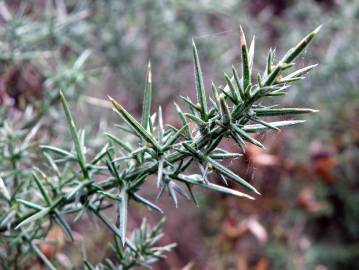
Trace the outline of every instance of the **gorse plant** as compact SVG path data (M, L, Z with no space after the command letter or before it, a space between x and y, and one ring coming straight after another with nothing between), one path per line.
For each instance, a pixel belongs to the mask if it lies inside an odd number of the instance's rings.
M260 193L248 182L223 165L222 161L240 157L242 153L231 153L221 148L220 144L223 139L230 138L239 145L244 153L248 143L264 147L252 134L268 130L278 130L282 127L303 123L303 120L293 120L271 121L269 117L295 115L314 112L316 110L300 108L281 108L274 106L265 105L264 100L284 95L292 83L304 79L304 74L311 70L315 65L302 68L289 72L295 65L293 61L308 45L321 28L317 28L284 55L279 61L275 61L275 50L269 51L264 72L253 76L254 38L248 48L244 33L241 28L241 43L242 65L239 70L233 66L231 75L225 74L226 85L222 87L212 83L211 88L211 98L207 96L197 49L193 42L193 50L195 85L198 100L194 101L186 97L182 98L188 107L188 113L175 103L182 126L178 128L164 124L161 106L155 114L151 114L152 78L151 67L149 63L144 95L142 118L140 122L113 98L109 97L115 112L127 125L118 127L134 137L134 143L129 143L113 133L104 133L109 141L96 153L87 147L84 131L77 128L64 93L60 91L59 95L73 143L73 148L65 149L49 145L40 145L46 161L37 168L33 168L31 176L18 174L15 178L9 174L0 179L0 227L1 235L0 262L3 269L18 268L21 262L31 259L30 254L37 256L49 269L55 269L58 262L47 258L39 247L54 226L59 226L72 242L75 238L67 216L75 214L74 222L84 214L97 217L100 222L112 232L114 239L113 250L116 259L105 259L100 265L92 265L84 254L84 269L129 269L135 266L149 267L155 261L164 257L175 245L169 245L157 248L156 244L161 236L160 225L152 229L145 223L129 237L127 233L128 205L130 200L162 213L161 209L148 198L143 197L140 192L151 175L157 175L156 182L160 198L167 191L177 208L179 195L191 199L197 204L194 188L198 187L253 200ZM30 144L38 129L36 124L30 131L26 127L20 131L24 134L30 134L23 140ZM222 180L224 185L211 183L207 177L214 170ZM114 207L116 211L116 222L111 220L105 210ZM190 173L189 167L194 164L198 166L199 172L195 174ZM228 181L239 185L243 191L228 187ZM5 140L2 147L9 153L13 152Z

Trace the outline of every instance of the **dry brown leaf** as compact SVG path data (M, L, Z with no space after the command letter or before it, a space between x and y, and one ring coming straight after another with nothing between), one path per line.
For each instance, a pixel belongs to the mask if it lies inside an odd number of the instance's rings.
M264 257L260 258L260 259L255 266L254 270L268 270L269 268L269 260L265 257Z
M41 251L46 257L50 259L54 257L56 253L62 250L65 244L65 236L62 230L57 226L53 226L50 230L44 242L39 245L39 248Z

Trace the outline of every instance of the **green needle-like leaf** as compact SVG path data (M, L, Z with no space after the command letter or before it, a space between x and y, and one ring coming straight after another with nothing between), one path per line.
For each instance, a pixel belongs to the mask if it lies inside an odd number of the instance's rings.
M61 178L61 174L59 169L55 162L55 161L49 154L45 152L44 155L44 156L48 162L51 168L56 174L56 175L60 180Z
M251 73L253 65L254 60L254 56L255 42L255 36L253 36L250 47L249 48L248 55L249 65L249 69L250 73Z
M96 270L96 268L90 264L87 260L84 259L83 262L85 268L83 269L88 270Z
M179 117L183 124L183 125L185 128L184 130L187 138L190 139L191 137L191 136L188 123L186 118L185 115L181 109L178 105L177 103L174 103L175 106L178 114L179 114Z
M169 149L169 147L173 145L181 136L184 132L185 134L186 129L188 129L188 124L185 125L180 128L182 129L177 130L177 132L169 137L166 142L164 148L163 146L164 151Z
M138 134L138 135L153 146L158 150L161 150L161 147L151 134L149 134L137 120L129 113L118 103L111 97L110 96L108 97L113 105L116 112L126 121L128 125L134 129Z
M74 237L72 233L72 231L69 225L66 221L62 216L60 212L56 210L54 212L54 218L59 226L60 226L63 231L71 241L74 241Z
M300 69L290 74L283 78L283 79L287 79L299 77L307 73L314 68L318 66L318 64L313 64L315 65L311 65Z
M242 156L242 154L236 153L211 153L210 156L213 159L219 160L228 159L234 159L238 158Z
M203 79L202 72L198 55L197 49L195 44L193 40L193 54L195 73L196 86L197 100L201 107L201 119L205 122L207 122L208 118L207 106L207 102L204 84Z
M17 202L26 206L27 207L28 207L32 209L39 210L39 211L45 209L45 208L41 206L31 202L21 199L16 199Z
M182 145L191 153L196 156L202 161L209 162L218 172L224 176L228 177L231 180L256 193L260 195L260 193L251 185L246 181L221 164L215 160L206 155L199 151L196 151L193 147L186 143Z
M164 159L163 161L162 157L158 162L157 180L157 188L159 188L162 182L163 174Z
M149 123L150 119L152 94L152 79L151 64L149 61L148 66L147 76L146 83L144 93L143 105L142 114L142 124L144 129L148 131Z
M33 222L39 219L41 219L47 215L51 210L51 208L45 208L41 210L27 218L20 223L14 228L17 229L25 225Z
M167 186L168 188L169 194L175 206L175 208L178 208L178 201L176 193L176 190L174 188L175 183L171 182L169 182Z
M278 64L269 74L265 81L264 82L264 86L270 86L276 79L280 73L283 69L282 65L280 64Z
M119 138L111 134L106 132L105 135L110 139L117 144L122 148L129 153L133 152L133 148L130 145Z
M241 137L245 140L259 147L264 148L264 147L260 142L253 138L245 132L245 131L233 124L232 123L231 127L234 131L235 132Z
M219 110L220 106L220 102L219 100L220 98L218 90L214 82L212 82L211 87L212 96L213 96L215 104L217 111Z
M35 172L32 173L33 178L41 193L44 199L48 206L50 206L52 202L47 190L46 189L46 188Z
M95 165L96 164L100 161L101 161L103 157L107 154L109 146L108 144L105 144L103 148L102 148L100 152L97 153L95 157L90 161L91 165ZM105 134L106 136L106 133Z
M197 207L199 206L198 201L192 188L192 184L191 184L187 182L185 183L191 197L191 198Z
M275 128L281 127L293 125L303 123L306 121L304 120L289 120L285 121L281 121L269 122L269 124L273 127L277 127ZM253 133L261 131L268 129L269 128L261 124L254 124L252 125L246 125L242 128L244 131L249 133Z
M206 126L206 122L205 122L200 118L194 115L189 113L185 113L185 116L190 119L190 120L194 122L201 128L207 127Z
M111 156L110 151L108 151L107 154L109 158L106 162L107 167L112 175L117 181L120 186L123 186L123 179L122 179L118 170L118 168L113 160L112 155Z
M69 108L68 104L64 95L62 91L60 91L60 96L66 118L70 131L75 148L77 155L78 161L85 178L88 178L88 174L86 166L86 161L78 134L74 121Z
M40 148L46 151L52 152L54 153L70 159L76 159L74 155L71 153L65 150L61 149L57 147L46 145L41 145Z
M230 114L229 108L226 102L224 97L222 96L221 95L220 100L221 111L223 122L223 124L227 125L228 124L231 122L231 112Z
M0 175L0 195L4 197L8 202L9 200L10 202L11 198L10 194L2 178L1 177Z
M128 211L128 195L127 191L123 188L120 195L120 201L118 207L117 221L117 225L119 228L121 236L121 240L124 247L125 244L126 234L127 227Z
M251 196L247 194L240 192L236 190L225 187L211 183L206 183L200 179L202 179L203 178L199 175L191 175L189 176L180 174L176 176L176 180L177 179L186 183L187 183L200 186L204 188L212 190L230 195L232 195L249 199L253 200L255 199Z
M254 192L260 195L260 193L251 185L246 181L221 164L208 156L209 157L205 157L206 160L211 163L214 168L221 174L224 176L228 177L231 180Z
M320 26L310 33L305 37L293 48L287 52L287 53L280 62L283 63L289 64L290 63L307 47L320 30L322 26L320 24Z
M230 134L233 139L241 149L241 150L244 154L246 152L245 143L241 136L240 136L236 133L232 131Z
M243 88L245 91L251 82L250 65L248 57L248 50L245 35L243 30L241 26L240 29L240 42L242 54L242 62L243 82Z
M291 115L301 114L310 113L314 113L319 111L317 110L305 108L260 108L256 108L252 110L255 112L256 116L272 116Z
M185 97L181 96L180 98L187 104L193 113L197 112L201 113L201 105L199 103L195 104L193 103L189 97Z
M158 140L162 145L163 141L164 133L165 132L164 129L163 118L161 105L158 110Z
M122 240L122 237L120 232L111 222L109 218L97 209L91 203L88 207L103 223L106 227L116 235L121 241L123 243L125 242L128 247L133 251L136 253L137 253L136 247L132 244L129 240L125 239Z
M88 185L94 182L92 181L94 180L86 180L79 183L78 183L76 187L71 190L72 191L67 194L66 195L66 200L69 200L74 197L75 194Z
M264 126L270 129L272 129L278 131L279 131L279 128L276 127L272 125L271 124L261 120L261 119L254 117L249 118L253 121L263 125Z
M238 104L239 100L240 96L239 98L240 95L237 90L234 86L231 80L227 74L225 74L225 79L228 86L230 90L232 98L233 98L235 104Z
M131 197L136 201L154 210L159 212L159 213L163 214L163 212L161 208L160 208L156 205L139 195L134 193L130 195L132 196Z
M217 90L219 90L222 95L223 95L233 103L235 104L239 103L235 100L236 99L232 97L231 93L228 92L227 89L219 87ZM228 85L227 83L227 85L226 88Z
M272 72L273 60L274 51L271 49L270 49L268 54L266 63L265 72L265 76L267 76Z
M241 98L243 100L247 99L246 98L244 91L244 90L241 85L238 73L235 67L233 66L232 65L232 70L233 76L235 80L237 87L238 90Z

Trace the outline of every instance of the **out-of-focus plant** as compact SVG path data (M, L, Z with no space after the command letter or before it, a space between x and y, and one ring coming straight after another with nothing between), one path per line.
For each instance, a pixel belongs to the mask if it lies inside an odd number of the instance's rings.
M279 17L272 19L273 26L278 30L279 42L283 47L297 38L303 30L317 24L324 24L325 28L322 42L304 53L302 59L298 59L297 64L304 64L308 58L320 63L321 68L301 84L294 87L299 91L292 91L283 101L287 103L306 104L319 104L322 114L314 116L306 128L297 132L297 140L291 141L292 157L297 161L305 162L314 175L310 177L312 181L308 181L308 175L301 175L294 177L300 185L291 187L292 192L298 188L305 186L298 199L304 211L291 211L282 218L285 227L295 219L295 224L300 223L303 227L303 231L300 236L308 240L308 246L299 252L292 248L289 254L288 249L289 243L285 241L274 241L268 245L268 255L272 261L279 264L284 254L289 258L289 262L301 261L304 268L309 269L321 265L327 269L354 269L358 267L358 246L359 232L356 220L359 216L358 199L359 151L358 147L359 73L357 66L359 65L358 37L359 31L359 3L355 1L344 1L297 1L288 6ZM314 133L317 141L311 141Z
M314 112L316 110L299 108L280 108L266 101L276 97L286 95L286 90L295 82L303 79L305 74L316 66L312 65L289 72L295 66L294 61L308 45L319 31L318 27L292 48L278 61L274 57L273 49L269 51L264 72L255 74L252 69L254 56L254 38L248 47L245 36L241 29L241 50L242 62L240 71L233 65L231 75L225 75L226 86L217 86L212 82L211 90L212 96L208 98L203 79L202 71L196 46L192 46L197 100L193 101L186 97L182 98L188 107L188 112L184 112L180 106L176 105L179 118L182 122L182 127L164 126L161 107L151 116L152 82L151 64L148 68L141 121L137 120L116 101L110 97L113 109L127 125L119 127L134 138L133 144L123 140L114 133L104 133L109 141L98 151L88 148L85 131L77 128L66 97L66 90L58 92L72 140L72 147L62 148L50 145L39 145L45 157L45 162L38 161L37 166L32 165L31 170L24 170L24 165L18 161L19 155L17 149L25 149L22 155L26 156L26 148L33 143L39 123L29 130L23 128L15 141L12 132L3 138L14 140L12 147L6 140L3 144L3 156L10 158L3 166L10 168L8 174L3 175L0 183L1 199L0 231L1 235L0 263L4 269L17 268L35 255L50 269L55 269L58 262L47 257L38 246L46 241L46 235L57 225L70 240L75 240L68 216L76 213L75 221L85 213L95 217L112 232L114 239L114 251L117 259L106 259L101 269L128 269L136 265L150 267L154 260L162 257L174 246L152 247L161 235L159 228L151 230L145 225L134 233L134 237L127 237L128 203L132 201L161 213L161 208L140 194L150 175L157 175L158 198L166 191L178 208L178 195L190 198L197 204L194 188L201 188L249 199L254 199L254 194L260 194L251 184L224 166L221 162L241 157L241 153L231 153L219 147L220 142L228 137L237 143L244 152L248 143L261 147L265 147L251 134L269 130L278 130L282 127L302 123L304 120L292 120L276 121L270 117L295 115ZM208 175L215 171L225 185L220 185L209 182ZM116 222L112 221L104 211L109 208L115 208L117 213ZM228 181L238 185L252 194L240 191L228 185ZM199 173L193 174L189 172L189 165L198 165ZM95 269L85 258L85 266L90 269Z
M0 5L0 14L3 20L0 30L0 56L2 73L0 95L2 100L8 97L16 102L18 108L23 109L30 104L36 112L42 114L55 103L59 103L59 94L53 90L63 86L65 95L72 100L76 100L81 92L81 88L89 77L84 70L84 64L88 59L89 51L77 48L72 41L76 35L76 29L83 29L83 19L88 16L88 12L74 8L72 13L68 14L59 2L55 7L50 0L39 14L28 12L32 9L32 4L23 3L15 10L10 9L3 0ZM23 124L27 127L31 124Z
M231 31L222 31L223 26L219 19L218 14L226 15L234 1L222 1L221 5L213 1L196 1L196 3L183 1L166 0L152 1L148 0L132 1L112 1L93 1L88 3L88 8L93 16L89 17L88 24L91 33L88 37L88 43L99 53L110 70L107 90L112 92L116 89L131 90L136 97L141 98L141 91L135 91L142 88L140 79L146 68L146 59L150 59L157 73L163 74L162 79L154 78L156 86L167 91L155 97L161 102L171 99L176 96L178 89L187 88L187 84L177 74L187 76L190 69L191 49L187 46L193 37L197 43L205 45L201 56L209 62L216 61L216 70L223 70L225 63L232 62L233 57L228 55L235 54L230 50L239 40L239 23L230 26ZM235 34L236 40L226 44L221 43L220 38L225 34L229 36ZM242 17L246 14L245 10L239 8L235 16ZM254 32L253 25L250 26Z
M45 12L30 12L33 3L19 3L19 6L7 5L5 1L1 1L0 6L1 23L0 28L0 67L1 71L0 84L1 119L0 131L1 135L0 142L1 161L0 166L1 213L2 217L0 223L5 224L7 218L17 218L16 208L5 208L4 201L14 200L16 194L25 194L28 187L34 166L39 162L39 155L41 155L40 142L49 142L53 131L59 136L59 129L53 125L53 119L59 118L58 107L61 99L57 88L61 86L66 88L64 92L68 99L76 101L89 77L85 69L85 63L88 58L88 51L79 52L68 42L73 32L87 15L76 10L69 14L62 13L58 6L51 6L49 0L44 8ZM21 246L25 240L22 235L5 234L1 232L0 263L2 269L19 268L29 254L21 254ZM68 76L62 76L61 80L56 80L61 74L59 70L62 64L57 60L65 47L68 51L66 57L62 57Z
M320 103L324 108L328 108L326 113L320 117L316 117L312 124L314 126L321 125L321 132L317 133L322 139L330 139L336 129L341 127L346 122L341 120L339 116L344 116L358 108L358 87L359 81L358 72L356 68L359 62L358 41L359 28L358 24L359 20L359 3L356 1L350 1L344 0L332 5L331 7L311 1L303 1L295 3L283 14L284 18L292 26L290 30L282 25L279 18L275 24L281 34L280 43L282 44L297 39L303 29L319 24L326 24L324 42L305 53L309 58L320 62L323 67L316 72L316 74L299 86L300 91L293 91L288 97L288 102L295 102L300 103L309 102L312 104L316 104ZM324 86L327 91L312 91L312 89L318 89ZM309 132L316 132L314 128L306 130ZM304 92L308 94L305 97L298 92ZM343 104L346 105L343 111ZM305 59L299 61L303 63Z
M92 34L88 38L88 43L101 54L105 63L109 68L109 78L106 86L107 90L113 92L117 89L131 89L135 97L141 98L141 92L136 90L142 87L140 78L146 69L146 59L150 59L157 72L163 74L163 78L155 83L162 89L167 89L166 94L158 97L163 101L168 100L184 83L174 75L182 71L190 59L191 53L187 45L192 36L196 35L199 30L198 21L206 23L206 19L196 20L201 14L194 12L185 2L168 0L152 1L145 0L135 1L115 1L93 1L87 5L92 15L88 21Z

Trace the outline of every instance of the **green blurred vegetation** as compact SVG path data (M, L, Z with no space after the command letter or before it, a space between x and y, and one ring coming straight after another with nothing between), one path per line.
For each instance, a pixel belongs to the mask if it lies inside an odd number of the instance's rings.
M111 122L107 106L98 100L111 94L134 113L139 113L147 61L151 60L153 68L155 92L154 104L163 106L166 121L177 125L171 106L178 94L192 96L194 91L191 57L191 38L195 40L201 53L201 62L207 78L222 80L214 76L230 68L230 63L240 63L239 24L251 35L257 33L256 44L258 51L253 65L267 53L264 48L277 47L276 58L280 59L285 49L293 46L304 34L323 23L323 28L316 44L297 60L299 64L318 63L319 67L283 99L282 104L294 104L317 108L321 111L300 128L279 134L271 133L262 138L270 146L264 151L249 151L243 160L228 164L232 169L256 183L264 196L256 201L243 203L211 193L201 197L200 210L190 210L186 202L179 213L168 217L166 242L179 242L175 254L169 255L168 262L157 263L154 269L178 269L193 261L193 269L252 269L256 270L277 269L359 269L359 92L359 4L356 0L318 1L237 1L233 0L213 1L135 0L83 1L79 0L57 1L1 1L6 4L7 11L2 7L0 32L1 84L0 94L2 119L6 119L2 129L5 140L1 142L1 151L6 152L3 146L10 142L14 147L28 135L17 133L22 117L30 127L33 120L49 111L50 117L43 123L49 130L48 140L65 146L68 135L63 127L52 131L54 121L62 122L58 107L49 106L59 101L56 90L61 87L69 100L82 103L77 116L89 132L95 134ZM2 168L1 177L12 175L14 155L8 155L7 167ZM20 175L27 176L32 165L26 162L28 156L19 156L26 165ZM182 234L176 226L183 218L188 224ZM95 245L86 252L91 259L99 253ZM72 244L66 244L62 252L75 261L69 254ZM130 217L133 225L138 224L141 214ZM166 200L161 200L167 213L172 209ZM99 230L97 238L105 237L106 232ZM95 140L88 143L96 146L100 143ZM39 155L35 150L31 155ZM26 83L13 83L22 80Z

